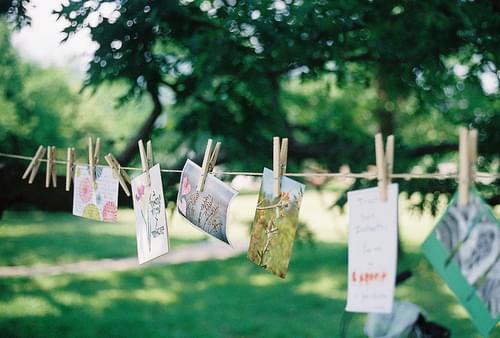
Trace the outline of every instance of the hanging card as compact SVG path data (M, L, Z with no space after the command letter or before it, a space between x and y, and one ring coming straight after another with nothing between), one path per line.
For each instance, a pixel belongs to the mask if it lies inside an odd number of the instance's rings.
M229 205L232 199L236 196L237 192L228 185L224 183L213 175L209 174L206 180L203 192L197 192L197 186L201 177L201 168L190 160L186 160L181 177L180 186L177 198L177 208L180 214L184 217L197 228L214 237L228 244L226 229Z
M95 166L96 177L95 184L93 184L88 165L77 165L75 170L74 181L73 208L73 214L82 217L107 222L116 222L117 214L118 190L118 180L113 176L112 169L106 166Z
M251 233L251 239L248 254L248 258L254 263L280 277L284 279L287 273L297 227L300 206L304 192L305 186L287 177L282 177L281 182L281 193L279 198L273 198L273 172L265 167L263 174L261 187L256 211Z
M493 329L500 318L500 226L489 207L480 197L475 188L469 191L468 204L461 208L458 203L458 192L454 195L444 214L421 247L423 253L469 313L474 324L483 336L488 336L489 332Z
M165 206L161 176L160 165L158 164L149 169L150 181L150 187L146 182L146 172L134 178L131 183L132 190L134 211L136 220L136 228L138 259L140 264L158 257L168 252L169 248Z
M396 273L397 257L397 231L398 209L398 184L392 184L388 186L386 202L381 200L378 187L348 192L349 222L348 257L348 293L346 310L352 312L385 313L392 313Z

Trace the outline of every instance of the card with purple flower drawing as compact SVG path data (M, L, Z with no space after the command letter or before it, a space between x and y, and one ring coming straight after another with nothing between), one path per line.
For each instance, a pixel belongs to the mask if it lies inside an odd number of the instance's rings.
M226 231L228 215L228 209L231 202L238 192L211 174L208 174L203 191L197 191L197 187L200 181L202 172L200 167L190 160L187 160L182 172L177 200L177 208L180 214L198 229L228 244L229 244Z
M160 168L158 164L149 169L150 181L150 186L147 181L146 172L134 178L131 183L133 198L133 204L136 222L136 231L138 255L139 264L142 264L158 257L168 252L169 248L167 225Z

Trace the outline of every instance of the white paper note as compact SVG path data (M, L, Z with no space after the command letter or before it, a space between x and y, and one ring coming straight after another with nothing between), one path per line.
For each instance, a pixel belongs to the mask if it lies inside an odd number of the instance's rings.
M133 203L136 222L136 230L138 254L138 259L140 264L148 261L167 253L169 249L168 237L165 208L162 185L160 168L159 163L149 170L151 184L149 187L146 182L146 174L144 173L134 178L131 183L133 198Z
M380 199L378 187L348 192L349 220L348 263L348 294L346 310L352 312L392 313L397 261L397 242L398 184L390 184L388 188L388 200L384 202Z

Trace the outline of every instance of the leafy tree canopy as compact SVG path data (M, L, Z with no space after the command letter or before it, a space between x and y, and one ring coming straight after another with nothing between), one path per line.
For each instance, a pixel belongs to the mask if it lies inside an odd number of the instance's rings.
M224 140L222 160L235 169L260 170L263 164L270 165L270 137L277 134L290 137L291 171L312 164L334 170L347 162L355 172L374 162L372 134L377 131L396 134L396 171L409 171L416 165L428 171L436 171L438 162L448 158L456 151L457 125L470 125L480 128L481 169L498 170L498 151L500 144L497 129L500 121L498 91L485 95L479 77L486 72L498 78L497 59L500 54L500 6L498 1L382 1L290 1L221 1L92 0L67 2L56 13L67 21L66 36L85 28L99 46L89 67L85 84L94 88L108 82L122 81L128 85L127 99L145 94L149 95L153 106L150 117L125 148L120 160L128 162L136 155L136 139L148 136L154 128L154 136L172 158L182 158L193 149L200 149L209 135ZM412 181L402 185L406 191L450 192L454 182ZM482 189L488 198L498 197L498 187L491 185ZM158 128L158 119L164 110L166 115Z

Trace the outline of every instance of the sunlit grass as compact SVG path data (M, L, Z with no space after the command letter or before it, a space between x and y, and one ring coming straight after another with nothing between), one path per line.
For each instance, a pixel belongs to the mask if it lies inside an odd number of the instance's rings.
M287 278L283 280L255 266L243 255L228 260L153 267L125 272L69 275L28 279L0 279L0 331L5 335L28 336L62 335L76 337L103 336L231 337L339 337L340 319L345 306L346 288L346 246L333 243L318 243L313 247L304 246L295 248ZM430 319L451 328L453 337L477 337L476 331L449 291L442 286L429 264L417 253L408 253L403 259L402 266L417 266L418 272L397 289L397 298L415 302L427 312ZM361 337L365 315L355 314L349 328L348 337Z
M136 234L133 211L128 209L124 209L119 212L118 223L103 223L74 216L69 213L49 213L37 211L7 211L0 221L0 266L19 265L55 264L107 258L128 257L137 255ZM181 227L174 227L169 231L173 234L171 244L173 250L177 246L196 242L205 238L203 234Z
M102 336L231 337L338 337L340 321L346 301L347 214L338 208L328 208L336 197L332 192L308 191L304 197L300 217L313 231L317 241L314 246L295 244L286 280L282 280L254 265L244 254L228 260L181 264L173 266L154 266L139 270L47 277L0 279L0 336L66 336L79 337ZM132 210L120 210L118 224L98 223L61 213L27 212L8 212L0 222L0 265L15 264L55 264L63 262L136 255L135 228ZM410 269L415 274L397 288L396 298L412 302L422 307L430 319L451 329L453 337L478 337L466 312L419 251L419 246L435 224L436 219L428 214L407 211L407 200L400 199L400 233L405 251L399 261L399 271ZM254 217L257 194L241 194L230 208L229 239L234 240L248 239L250 224ZM168 218L172 248L205 239L204 235L175 213ZM348 337L361 337L365 315L355 314L349 328Z
M48 213L37 211L7 211L0 223L0 265L19 265L54 264L113 257L136 256L135 224L133 211L129 209L119 209L118 222L114 224L93 221L74 216L69 213ZM298 218L307 225L318 241L346 243L348 231L347 222L347 207L345 212L338 207L330 208L338 195L330 191L306 191ZM250 226L254 217L257 200L257 193L245 193L236 197L229 209L228 237L231 241L248 240ZM400 198L400 233L404 245L417 248L434 226L435 220L430 214L409 211L406 199ZM180 245L196 242L208 238L204 234L190 224L182 217L175 212L169 212L168 223L172 251Z

